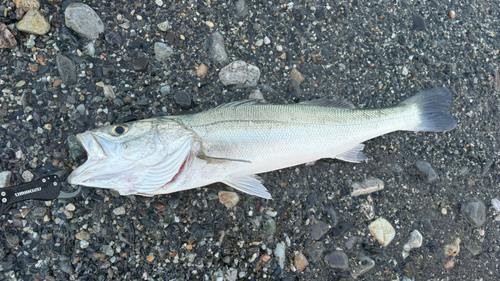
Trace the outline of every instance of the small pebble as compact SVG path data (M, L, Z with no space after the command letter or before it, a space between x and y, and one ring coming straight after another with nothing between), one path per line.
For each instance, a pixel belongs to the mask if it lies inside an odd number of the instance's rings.
M328 224L322 221L318 221L318 222L312 225L308 226L310 233L310 238L313 240L319 240L322 236L328 232L330 228Z
M64 13L66 26L70 28L78 34L88 39L97 39L100 34L104 32L104 25L98 14L89 6L83 3L72 3L66 8Z
M413 29L418 30L422 30L426 28L425 18L419 15L414 15L412 19L413 19Z
M165 32L169 30L171 27L171 26L168 20L167 20L163 22L162 22L157 25L160 30Z
M478 228L485 222L486 218L486 208L484 203L480 200L476 198L472 198L466 202L462 205L461 212L465 219L471 224L475 227Z
M215 26L213 22L209 21L206 21L205 24L211 28L215 28L213 27Z
M325 256L324 259L325 264L334 270L339 271L346 271L349 267L348 260L348 256L342 251L335 251Z
M123 207L124 206L120 207L113 209L113 214L115 214L117 216L126 214L125 208Z
M377 178L370 178L360 183L358 182L353 183L351 186L353 190L351 194L352 197L355 197L371 193L376 192L383 189L384 185L383 181Z
M80 242L80 246L82 249L86 249L90 244L89 242L85 240L81 240Z
M456 13L452 10L450 10L449 12L449 16L452 20L453 19L456 17Z
M271 42L271 41L266 35L264 38L264 43L265 45L269 45Z
M409 240L404 246L403 249L408 252L412 249L421 247L423 238L421 234L418 230L415 230L411 232Z
M234 61L220 70L219 77L223 85L227 87L240 88L251 87L255 87L259 81L261 72L259 68L253 65L247 63L243 61Z
M451 260L447 262L446 261L445 267L444 265L445 269L449 269L453 268L455 263L453 262L455 261Z
M300 84L304 81L304 77L302 75L297 69L294 69L290 72L289 77L298 82L298 84Z
M438 179L438 176L435 171L429 163L425 161L416 161L415 165L420 172L426 175L427 180L428 182L432 182Z
M308 265L308 262L306 258L301 252L297 252L294 258L294 265L298 273L302 272Z
M259 39L255 42L255 46L259 47L263 45L264 41L263 39Z
M149 65L149 61L147 58L143 57L142 57L135 60L132 65L134 71L141 72L145 72L147 69Z
M81 231L77 233L76 232L75 238L79 240L89 240L90 238L90 234L86 231Z
M357 267L353 269L351 276L355 279L364 274L370 270L375 266L375 261L366 256L362 256L359 261L358 263L357 261L358 266Z
M197 68L195 72L198 76L203 78L206 75L208 68L205 64L201 63L203 64L200 64L198 68Z
M17 41L16 41L15 37L7 27L5 24L0 22L0 49L11 48L17 45Z
M8 171L4 171L0 172L0 188L2 188L9 187L10 183L11 175L12 177L12 172Z
M276 231L276 223L273 219L269 219L267 220L266 220L263 226L264 233L268 239L272 239Z
M205 40L205 49L208 50L207 53L208 57L215 62L220 64L223 65L227 64L229 61L229 57L225 48L224 43L224 37L221 32L217 31L213 33Z
M500 212L500 200L496 198L495 198L491 200L491 203L494 209L498 212Z
M162 62L167 58L173 55L174 53L173 49L166 44L161 42L156 42L154 45L154 49L155 57L157 61Z
M237 193L236 192L224 191L220 191L218 194L220 203L224 205L228 208L232 208L232 207L236 206L239 201L239 197Z
M26 82L25 80L21 80L17 83L16 83L15 87L18 88L19 88L23 87L26 83Z
M371 233L377 240L381 245L386 246L392 241L395 236L395 231L393 227L388 221L383 218L379 218L371 223L370 222L369 228Z
M160 89L160 92L163 96L168 95L171 91L171 87L168 85L164 85L166 86L162 86Z
M180 108L187 109L191 108L192 104L192 100L190 95L186 91L182 90L176 93L175 92L174 99L175 103L182 107Z
M22 173L22 177L24 181L25 182L31 182L33 180L34 176L30 171L25 171Z
M44 35L50 31L50 24L43 14L37 9L31 8L33 9L28 10L22 19L17 25L17 28L21 31L31 34L40 35Z
M284 263L286 258L285 253L285 246L281 243L277 243L276 247L274 251L275 256L278 258L278 262L281 269L284 269Z
M449 256L453 257L457 255L460 251L460 247L461 239L457 237L453 242L444 246L444 253Z
M71 212L76 210L76 208L74 204L70 203L69 204L65 206L65 208L67 211L71 211Z

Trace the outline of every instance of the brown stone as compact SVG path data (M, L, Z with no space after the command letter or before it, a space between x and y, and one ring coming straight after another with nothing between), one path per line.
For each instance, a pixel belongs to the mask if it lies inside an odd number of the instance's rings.
M4 23L0 23L0 48L10 48L14 47L17 43L17 42L14 37L14 36L7 27Z
M29 67L30 71L35 72L37 72L39 67L37 66L39 65L34 64L36 65L30 65Z
M39 1L35 0L16 0L12 1L16 4L16 8L19 9L21 8L22 10L27 11L31 9L31 8L38 9L40 8L40 4Z
M53 87L57 87L61 85L63 82L61 79L58 79L54 81L53 86Z
M50 25L48 21L45 16L41 14L39 10L35 9L30 9L23 18L17 25L18 30L31 34L40 35L44 35L50 31Z
M294 262L295 268L296 268L298 273L302 272L305 268L306 267L308 266L308 262L304 255L300 252L299 252L295 255Z

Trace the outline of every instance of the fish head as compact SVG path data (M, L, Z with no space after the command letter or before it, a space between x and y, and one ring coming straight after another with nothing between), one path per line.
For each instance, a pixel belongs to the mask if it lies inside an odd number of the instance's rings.
M72 184L112 189L116 190L122 195L137 194L147 196L164 193L166 188L173 188L181 182L192 159L194 145L194 134L177 121L164 118L155 118L132 122L106 126L82 133L76 136L87 153L87 159L85 163L73 171L67 181Z

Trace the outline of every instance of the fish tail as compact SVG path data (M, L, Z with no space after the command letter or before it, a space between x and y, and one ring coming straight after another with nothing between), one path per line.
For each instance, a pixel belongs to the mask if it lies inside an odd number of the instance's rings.
M452 98L452 93L445 87L439 87L429 90L423 91L412 97L407 99L400 104L403 106L417 106L420 121L416 126L406 129L412 131L441 132L451 130L457 126L457 120L450 114L447 111L450 105Z

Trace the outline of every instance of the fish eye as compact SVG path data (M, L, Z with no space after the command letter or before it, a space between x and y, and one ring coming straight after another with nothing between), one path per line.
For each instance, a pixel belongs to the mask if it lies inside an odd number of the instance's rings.
M120 125L116 125L112 128L112 132L115 136L119 136L122 135L128 131L128 126L122 124Z

